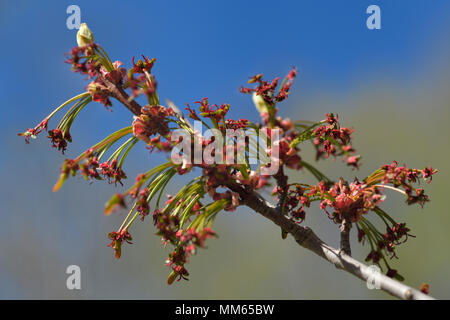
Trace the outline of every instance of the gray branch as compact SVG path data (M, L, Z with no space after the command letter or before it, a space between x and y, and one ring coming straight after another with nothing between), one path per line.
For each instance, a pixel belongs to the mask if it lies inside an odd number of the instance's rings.
M276 207L266 201L257 194L253 192L245 194L241 193L243 197L242 203L270 220L293 236L296 242L303 247L313 252L334 265L338 268L350 273L364 281L371 281L372 283L379 284L380 289L398 298L406 300L434 300L434 298L406 285L384 275L380 273L374 273L370 267L356 260L341 250L331 247L324 242L308 227L304 227L297 224L280 213Z
M350 256L351 256L350 235L350 231L352 226L351 222L348 218L344 217L341 224L340 229L340 238L341 236L340 245L340 249L345 253Z

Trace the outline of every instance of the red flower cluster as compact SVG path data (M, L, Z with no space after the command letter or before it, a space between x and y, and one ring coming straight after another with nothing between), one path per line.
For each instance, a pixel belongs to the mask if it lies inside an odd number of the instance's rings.
M104 177L108 179L109 183L113 183L115 184L119 183L123 185L121 181L122 179L126 179L127 177L125 173L120 166L119 168L117 164L117 159L115 159L110 162L105 162L100 164L99 167L101 169L100 174L104 176Z
M92 156L85 159L84 163L80 164L80 170L84 177L87 178L100 180L102 179L101 174L104 178L108 179L109 183L113 183L115 184L119 183L123 185L121 180L128 178L122 168L117 166L117 159L115 159L110 162L104 162L99 164L97 157ZM97 171L100 169L100 172Z
M162 237L164 243L171 242L169 243L175 244L177 243L176 234L179 228L180 221L178 217L166 214L165 214L158 209L156 209L153 214L153 220L154 224L158 230L156 234Z
M422 206L429 201L429 197L425 194L423 188L415 188L411 185L419 180L418 179L422 174L422 178L429 183L432 181L432 175L439 171L432 168L424 168L423 170L413 169L406 168L406 166L399 166L395 160L391 165L386 164L381 168L384 172L381 179L384 184L390 183L397 187L402 187L407 195L407 203L412 204L417 203Z
M380 233L381 237L377 237L376 248L373 248L366 258L366 261L371 261L374 263L378 264L381 258L383 258L383 251L391 255L390 259L394 258L398 258L395 252L395 245L399 245L407 241L409 237L415 237L407 232L411 230L406 227L406 223L397 223L391 227L386 228L387 232L381 235ZM366 235L363 230L359 230L358 240L362 242Z
M149 188L146 188L140 191L136 201L136 209L139 213L141 216L141 220L143 221L145 217L149 214L150 211L150 207L148 202L147 199L150 193L150 192Z
M273 106L278 102L285 100L289 94L290 88L297 74L297 69L293 68L283 82L282 86L278 92L278 93L275 92L279 82L280 78L276 78L270 82L264 81L262 78L263 74L254 75L248 82L249 84L254 83L258 83L256 88L241 87L239 90L242 93L250 93L254 92L259 95L269 104Z
M44 130L47 130L48 126L48 118L46 118L34 128L30 128L26 130L26 131L22 133L18 133L18 136L23 136L25 137L25 141L28 145L29 143L30 137L35 138L36 138L36 136Z
M168 122L169 124L169 117L174 115L174 114L171 108L166 108L162 106L146 106L141 109L141 115L135 118L133 122L133 133L138 139L142 140L147 143L151 142L150 136L157 134L164 136L168 135L170 132Z
M151 73L151 70L156 60L155 58L149 59L148 57L142 56L144 60L138 60L135 64L133 56L132 62L133 66L128 72L127 75L126 87L130 88L132 92L132 97L135 98L141 94L145 94L149 101L155 101L156 93L156 88L157 84L156 81ZM137 77L134 76L137 75Z
M180 222L178 217L163 213L157 209L154 213L153 216L154 223L158 230L157 235L161 236L164 242L165 243L169 242L176 246L175 250L169 254L167 265L171 267L173 272L169 275L168 282L170 285L178 276L178 281L182 278L187 280L188 273L184 266L188 261L190 256L196 252L196 247L204 247L204 244L207 239L216 236L215 232L209 228L205 228L199 231L192 229L180 229Z
M218 122L222 120L224 121L224 117L225 117L230 107L230 104L222 104L219 106L216 104L210 106L207 96L199 101L194 102L194 104L199 104L200 116L207 118L213 119ZM189 111L189 117L195 120L201 120L194 109L192 109L187 103L185 110Z
M94 43L81 47L75 47L70 51L71 58L65 61L67 63L72 64L72 70L89 76L89 78L96 78L89 84L87 89L91 95L94 101L102 103L106 107L113 106L109 98L112 94L104 81L108 81L116 85L121 86L126 77L127 73L125 68L119 68L122 64L119 60L113 63L109 62L110 65L107 70L105 66L97 59L94 58L98 56L99 46Z
M133 186L129 191L129 196L130 194L132 198L136 198L138 196L142 186L145 183L146 179L146 175L142 173L138 174L135 180L135 184Z
M143 74L146 72L148 72L150 73L153 66L156 60L155 58L149 59L149 58L142 55L142 56L144 60L138 60L136 64L134 61L134 56L132 59L133 69L132 69L134 73Z
M103 84L101 80L97 79L89 84L87 90L88 88L88 91L91 95L93 100L102 104L107 108L111 106L112 106L112 104L109 98L110 97L110 93L106 86Z
M80 171L83 176L87 179L95 179L97 180L108 179L109 183L113 183L115 184L120 183L122 186L122 179L128 178L122 168L117 166L117 159L115 159L110 162L104 162L100 164L97 157L89 152L89 149L86 153L85 158L77 159L66 159L64 163L60 174L66 177L70 175L75 176L78 170ZM79 162L84 159L84 160L80 165Z
M114 69L108 72L105 67L101 66L98 73L98 77L88 85L88 91L91 95L94 102L95 101L101 103L108 109L109 106L113 106L109 98L112 94L109 89L105 82L109 82L115 84L113 85L121 86L123 83L127 73L125 68L121 68L122 63L119 61L115 61L112 65Z
M108 246L114 249L116 259L119 259L121 255L121 247L124 241L127 243L131 244L132 238L130 234L127 230L121 230L123 231L115 232L111 232L108 234L108 238L112 240L112 241Z
M313 135L315 137L313 141L317 151L316 154L316 160L324 156L327 158L331 155L335 156L344 155L348 165L358 169L359 163L360 156L354 155L355 151L351 145L351 135L354 130L345 127L341 128L338 120L338 116L331 113L326 115L327 117L326 121L328 124L320 126L314 130Z
M390 228L386 228L387 232L383 235L383 239L378 244L378 248L382 249L386 248L388 252L392 253L391 258L396 257L394 250L394 245L398 245L407 241L409 236L412 237L416 237L408 233L410 229L406 227L406 223L398 223ZM402 240L403 236L406 239Z
M84 162L79 166L82 174L86 179L95 179L100 180L101 178L98 171L97 170L99 167L99 162L97 157L95 156L91 156L87 158L86 158Z
M69 132L63 132L59 129L56 129L48 131L48 138L50 138L51 139L52 147L56 148L62 152L63 155L67 147L67 142L71 142L72 140Z
M159 151L166 152L170 152L173 148L173 144L168 140L171 134L170 133L165 137L166 139L165 141L161 141L161 135L158 136L151 139L149 144L147 147L150 151L150 153L154 151L156 149Z
M184 265L188 262L191 255L196 253L196 247L204 248L204 244L207 239L216 236L215 232L210 228L205 228L197 232L194 229L180 230L175 234L178 239L178 245L176 249L169 254L169 258L166 264L171 267L173 271L171 275L169 275L168 282L170 285L177 277L177 282L181 279L189 280L185 277L189 275L189 274L185 268Z
M289 185L284 188L282 187L275 187L273 193L278 195L280 198L284 196L284 200L282 204L282 209L283 213L288 214L292 218L298 223L304 222L306 216L304 208L310 206L310 201L308 196L305 196L305 189L298 184L292 184L294 185Z
M68 55L72 56L64 62L72 64L72 71L87 75L91 78L95 77L100 69L102 63L92 58L95 54L95 52L99 45L92 43L82 47L75 46Z
M420 291L425 294L429 294L429 285L425 283L423 283L420 288Z
M378 188L371 187L356 180L350 184L341 178L338 183L327 190L323 183L312 190L313 194L319 193L322 200L320 206L324 211L338 223L342 223L343 217L353 222L357 222L361 219L362 215L373 209L386 198L379 192ZM330 207L335 210L331 216L325 208Z
M229 183L239 179L229 174L225 165L220 165L215 167L209 168L204 168L203 173L206 178L204 187L209 196L215 201L226 199L230 200L228 204L225 206L224 210L229 211L233 211L239 206L240 202L240 198L238 193L234 192L228 190L224 192L217 192L217 188L226 186L228 182ZM249 180L249 183L255 184ZM241 182L246 180L242 179Z
M234 129L232 130L246 129L248 125L249 121L246 119L241 119L237 120L227 119L225 122L225 129ZM221 127L220 129L222 129Z
M301 162L301 158L298 154L300 151L300 149L296 147L291 147L290 144L296 137L298 135L294 132L290 132L292 133L282 136L279 142L279 149L280 165L285 165L290 168L298 170L302 168Z

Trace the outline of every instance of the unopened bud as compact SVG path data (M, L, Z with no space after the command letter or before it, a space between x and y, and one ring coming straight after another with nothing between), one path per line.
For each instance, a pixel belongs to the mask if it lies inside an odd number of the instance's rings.
M255 92L254 91L252 98L256 108L259 112L261 114L268 112L268 107L269 107L267 103L261 95L259 95Z
M175 281L178 275L176 272L172 271L169 275L167 280L167 284L170 285Z
M77 33L77 42L79 47L81 47L85 46L94 42L94 36L90 29L88 27L86 23L82 23Z

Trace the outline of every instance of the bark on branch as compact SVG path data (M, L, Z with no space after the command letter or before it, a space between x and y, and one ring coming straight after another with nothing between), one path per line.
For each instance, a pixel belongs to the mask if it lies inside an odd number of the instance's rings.
M341 224L340 229L340 236L341 238L340 243L340 247L341 251L345 253L350 256L351 256L350 235L350 231L352 226L351 221L347 218L344 217Z
M122 87L117 85L110 81L105 77L104 76L100 76L101 79L108 89L111 96L115 98L131 111L134 115L139 116L141 113L141 107L136 101L132 100L129 99L129 96Z

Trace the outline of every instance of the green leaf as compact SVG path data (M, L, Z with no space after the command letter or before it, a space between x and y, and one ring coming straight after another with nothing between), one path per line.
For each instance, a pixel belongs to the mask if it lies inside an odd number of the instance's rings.
M291 142L290 147L292 148L305 141L312 139L314 136L313 137L314 130L315 128L323 123L323 121L321 121L316 123L315 123L307 128L307 129L301 132L298 137Z

